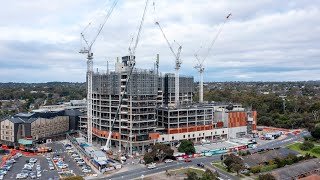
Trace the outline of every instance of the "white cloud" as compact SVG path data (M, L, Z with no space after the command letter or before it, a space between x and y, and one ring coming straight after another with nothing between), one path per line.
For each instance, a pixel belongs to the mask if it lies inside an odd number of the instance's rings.
M199 56L204 55L205 49L210 43L227 14L232 11L233 16L226 24L210 55L205 62L205 81L230 80L284 80L293 79L299 80L320 79L319 72L313 69L320 67L319 57L320 53L320 18L320 1L273 1L267 0L253 1L235 1L231 2L222 0L215 1L201 0L197 1L193 0L174 1L168 0L155 1L156 6L155 13L150 1L139 45L137 49L137 66L143 68L152 68L156 54L160 53L160 70L164 72L174 72L174 59L159 29L154 24L154 19L160 22L170 42L176 41L183 45L181 57L183 62L180 73L195 75L196 80L199 76L193 67L196 63L193 54L200 46L204 47ZM80 40L80 33L89 22L94 23L85 34L88 39L92 39L99 25L103 20L101 16L113 1L72 0L68 1L31 0L27 2L21 1L5 1L2 13L7 15L0 17L0 47L1 81L9 81L12 73L17 74L13 81L51 81L55 80L74 81L85 81L85 72L86 68L85 57L77 53L81 47ZM110 18L93 48L95 68L106 69L106 60L114 62L116 58L127 54L131 39L137 32L145 2L144 0L137 1L120 1ZM37 76L31 75L28 71L33 67L37 68ZM25 75L19 76L21 72L26 71ZM307 71L315 74L304 75ZM28 66L28 69L20 69L24 66ZM55 72L59 72L59 76L54 76Z

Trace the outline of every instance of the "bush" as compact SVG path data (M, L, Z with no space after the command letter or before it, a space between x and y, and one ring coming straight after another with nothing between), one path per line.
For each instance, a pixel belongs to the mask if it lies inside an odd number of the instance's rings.
M304 141L303 144L300 145L300 149L304 151L308 151L312 149L314 146L314 144L308 141Z
M311 132L312 137L317 138L315 139L320 139L320 126L318 126L312 131Z
M251 167L250 172L251 170L251 173L257 174L255 173L260 173L261 169L261 167L259 166L253 166L255 167Z
M317 154L320 154L320 146L316 146L318 147L315 147L310 151Z
M269 174L267 174L261 175L263 174L259 175L258 179L261 180L276 180L276 179L273 175Z

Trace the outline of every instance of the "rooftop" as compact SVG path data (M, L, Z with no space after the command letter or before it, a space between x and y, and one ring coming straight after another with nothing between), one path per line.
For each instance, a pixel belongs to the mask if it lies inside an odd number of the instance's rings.
M307 173L313 174L320 171L320 158L315 158L317 159L312 159L302 162L288 166L282 167L284 168L277 169L271 172L271 174L275 176L277 180L278 179L284 180L289 179L296 178Z

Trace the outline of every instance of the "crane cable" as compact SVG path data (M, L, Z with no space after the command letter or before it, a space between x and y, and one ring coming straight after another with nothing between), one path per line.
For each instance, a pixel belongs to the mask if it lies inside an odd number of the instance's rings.
M211 50L212 50L213 47L217 39L222 31L223 28L226 22L229 18L231 16L231 12L225 19L223 23L220 27L218 31L218 32L215 37L211 43L210 47L208 49L207 53L204 57L201 63L202 64L209 55Z

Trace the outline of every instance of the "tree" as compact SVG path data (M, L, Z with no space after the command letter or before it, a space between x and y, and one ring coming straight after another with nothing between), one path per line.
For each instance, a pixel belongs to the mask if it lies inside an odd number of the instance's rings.
M232 169L236 171L237 171L237 174L242 168L243 170L244 166L243 162L241 158L233 154L229 154L231 155L227 155L224 161L224 163L227 167L227 170L230 171Z
M215 172L210 171L212 170L207 169L206 170L202 176L199 180L218 180L218 174Z
M319 125L315 127L314 130L311 131L312 138L313 137L317 139L320 139L320 125Z
M144 154L144 158L145 164L148 164L154 162L154 156L149 152L148 152Z
M304 141L300 146L300 149L304 151L308 151L312 149L314 146L314 144L313 143L308 141Z
M263 174L259 175L258 179L261 180L276 180L276 178L272 175L268 173L269 174Z
M232 164L232 169L237 172L237 175L239 175L239 172L245 168L244 164L242 162L238 163L240 162Z
M178 149L179 152L183 152L187 154L190 154L195 153L195 150L193 142L192 142L188 140L182 140Z
M152 149L151 154L155 154L153 155L158 158L161 163L167 156L172 156L174 152L174 150L173 150L168 146L164 144L157 144L153 146L152 145Z
M192 171L189 171L185 174L187 174L187 178L183 179L186 180L199 180L199 179L196 173Z

